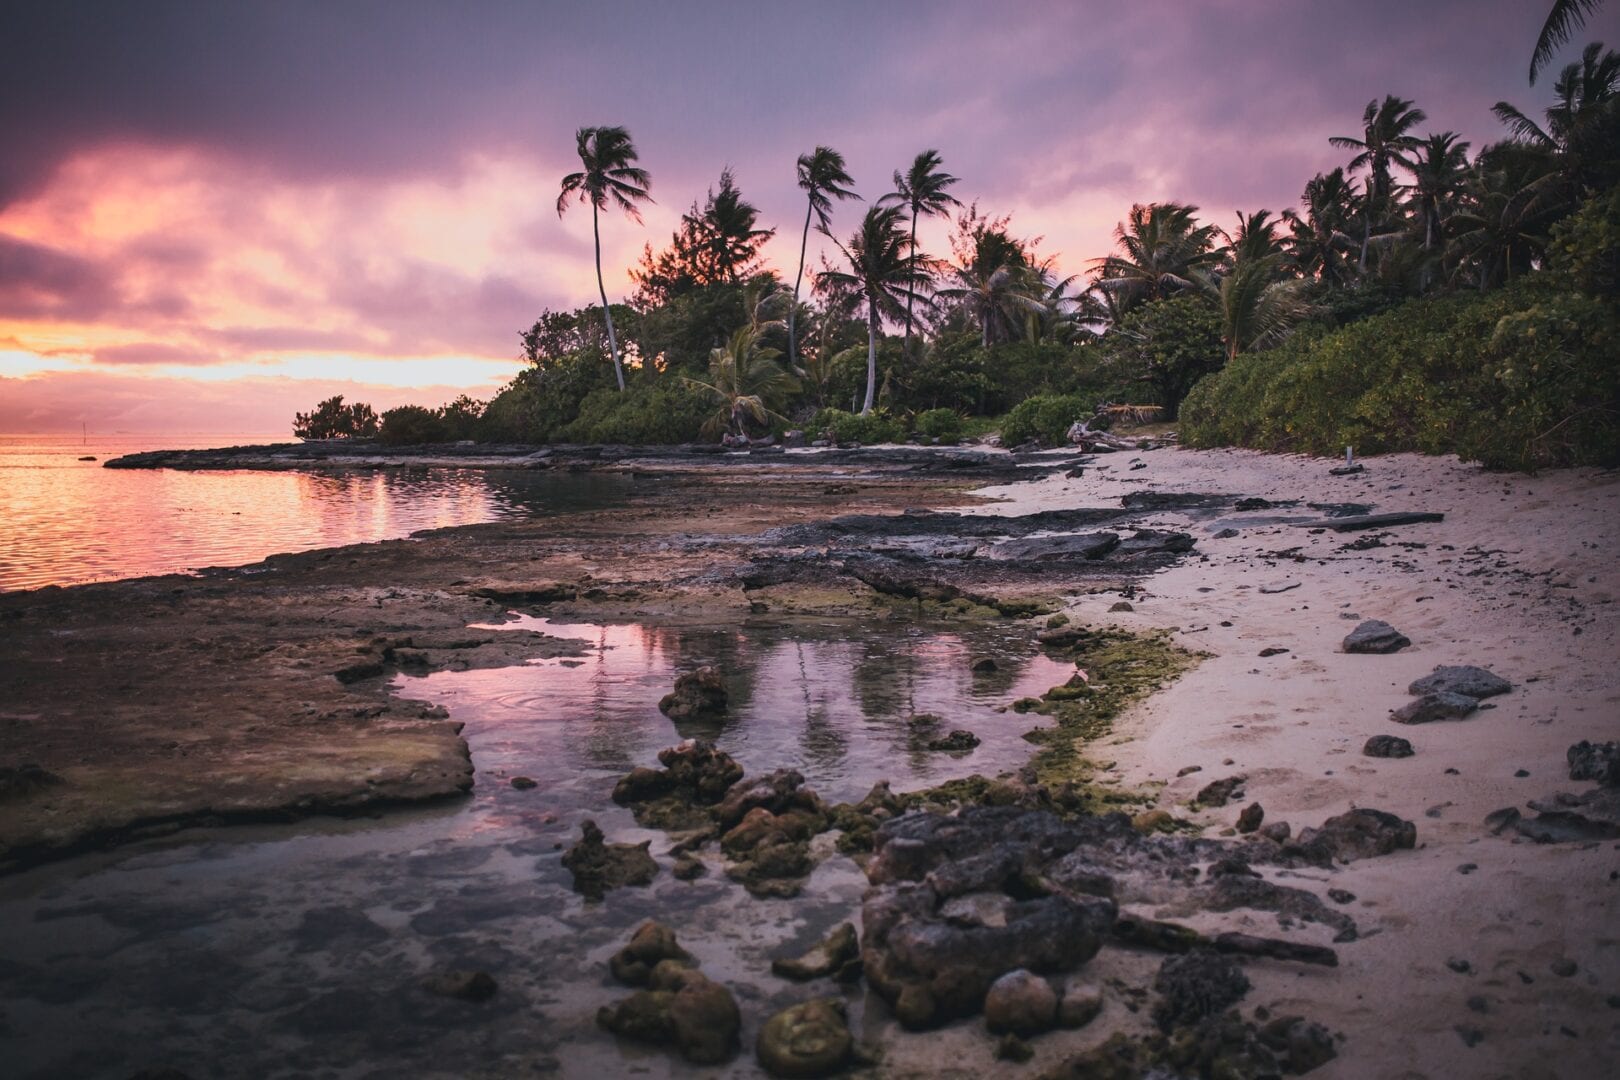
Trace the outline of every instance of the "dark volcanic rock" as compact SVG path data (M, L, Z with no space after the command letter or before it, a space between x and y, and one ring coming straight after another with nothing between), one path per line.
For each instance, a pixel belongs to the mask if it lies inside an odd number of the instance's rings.
M1264 810L1259 802L1249 804L1240 814L1236 826L1239 833L1252 833L1259 829L1263 822L1264 816Z
M1388 854L1396 850L1414 848L1416 839L1416 828L1414 824L1389 813L1372 809L1358 808L1328 819L1319 829L1305 828L1289 847L1324 865L1334 861L1346 862Z
M62 785L66 782L60 776L33 763L27 763L14 767L0 767L0 802L30 796Z
M617 783L612 794L614 803L631 807L639 823L649 827L690 828L701 826L710 820L710 811L744 775L743 767L711 743L700 740L686 740L676 746L659 751L658 760L665 767L660 770L637 766Z
M497 989L496 981L487 972L454 970L427 976L422 981L423 988L437 995L478 1003L493 997Z
M813 789L804 786L804 776L795 770L779 769L764 776L738 781L729 789L716 809L717 820L722 829L729 830L735 827L751 809L762 807L779 816L796 810L813 815L822 815L826 809Z
M1298 528L1324 528L1339 532L1347 532L1377 528L1384 528L1410 524L1439 522L1444 520L1444 514L1435 512L1397 512L1391 513L1340 517L1294 523Z
M1365 620L1343 639L1342 648L1345 653L1376 654L1392 653L1409 646L1412 641L1387 623L1380 620Z
M610 958L609 965L614 977L623 983L633 986L645 986L650 983L653 970L659 963L668 960L684 963L690 960L690 954L679 945L674 931L662 923L650 920L638 927L627 944Z
M604 835L594 821L588 820L582 824L582 839L564 854L561 863L573 873L573 889L590 899L599 900L611 889L626 886L644 886L650 884L659 869L649 852L650 841L634 844L608 844L604 842Z
M931 751L960 752L972 750L980 744L980 740L976 735L969 731L957 728L944 737L929 740L923 744L924 749Z
M1579 842L1620 836L1620 787L1605 787L1590 789L1580 794L1560 793L1545 798L1529 801L1528 806L1538 812L1537 818L1518 821L1517 828L1520 833L1539 842Z
M845 1005L840 999L821 998L791 1006L774 1015L762 1026L756 1042L756 1055L762 1067L773 1077L792 1078L811 1078L828 1076L842 1070L854 1055L854 1040L849 1030Z
M798 957L774 959L770 967L774 974L799 981L805 981L834 975L842 981L859 971L859 947L855 926L846 922L837 927L829 936Z
M1596 744L1584 740L1568 748L1567 757L1570 780L1591 780L1610 787L1620 786L1620 742L1614 741ZM1 791L4 783L0 783Z
M1390 735L1375 735L1367 739L1362 751L1365 756L1379 758L1402 758L1412 756L1415 752L1410 742L1406 739Z
M727 712L728 694L724 680L718 670L711 666L705 666L677 677L673 691L658 702L660 710L673 720L683 720L697 717L723 715Z
M1220 494L1142 491L1129 493L1121 498L1121 505L1127 508L1153 510L1209 509L1225 507L1233 502L1232 496Z
M1482 699L1506 693L1513 689L1510 682L1485 669L1474 666L1439 666L1431 674L1412 681L1407 690L1414 696L1436 693L1448 693L1464 695L1476 699Z
M1212 808L1224 806L1235 797L1241 794L1247 777L1239 775L1214 781L1204 786L1198 793L1194 800L1195 807Z
M1161 996L1153 1010L1154 1021L1163 1030L1192 1024L1221 1013L1241 999L1250 990L1250 983L1239 966L1230 958L1206 951L1196 951L1166 959L1155 977L1154 990Z
M1057 1025L1059 1002L1058 995L1047 980L1027 970L1018 969L1001 976L990 986L984 1001L984 1013L987 1026L993 1034L1010 1033L1025 1039L1048 1031Z
M614 1005L601 1007L597 1015L598 1025L627 1039L662 1044L674 1043L686 1059L696 1064L719 1064L731 1057L737 1047L741 1016L732 993L695 970L684 968L672 961L664 961L651 974L650 990L641 990Z
M1448 719L1458 719L1468 716L1479 708L1477 699L1461 694L1443 691L1426 694L1392 711L1391 718L1401 724L1419 724Z

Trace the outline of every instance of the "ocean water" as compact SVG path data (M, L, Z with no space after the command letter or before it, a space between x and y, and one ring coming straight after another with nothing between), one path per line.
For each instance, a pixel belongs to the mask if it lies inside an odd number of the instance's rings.
M135 470L104 469L103 462L125 454L158 449L195 449L289 441L284 434L245 433L236 435L92 436L0 436L0 592L239 565L274 554L403 537L420 530L605 505L616 498L624 484L615 477L508 470L427 469L302 472Z
M880 778L905 791L974 773L993 775L1029 760L1024 732L1047 721L997 708L1069 678L1073 665L1035 651L1026 625L1008 621L939 626L837 619L751 620L729 625L563 623L518 617L504 624L578 641L580 654L500 669L398 677L400 693L441 703L464 725L477 775L469 798L369 819L194 830L0 877L0 1045L8 1046L3 1074L25 1080L126 1080L141 1069L177 1069L192 1077L375 1077L760 1078L749 1048L764 1017L807 996L842 994L856 1031L890 1046L897 1075L981 1075L991 1052L977 1023L903 1042L885 1007L859 985L793 984L770 974L772 957L799 953L841 921L858 918L865 875L823 835L821 861L797 900L755 900L727 876L712 843L702 878L680 882L669 873L671 836L642 828L609 797L617 778L684 737L709 737L754 774L791 766L828 800L857 800ZM644 918L667 920L709 976L732 988L744 1013L743 1052L724 1067L691 1067L669 1049L624 1042L596 1028L595 1010L630 993L607 977L607 958ZM614 890L598 903L575 894L561 857L591 819L615 842L648 842L662 869L649 887ZM672 723L656 706L677 672L704 662L721 666L733 690L730 714L703 724ZM436 998L419 987L421 977L445 969L483 969L500 984L495 998L482 1006ZM920 752L907 719L927 711L982 738L972 753ZM962 1051L983 1057L961 1072L935 1068ZM996 672L973 673L972 658L995 657ZM510 785L517 774L537 782L529 791Z

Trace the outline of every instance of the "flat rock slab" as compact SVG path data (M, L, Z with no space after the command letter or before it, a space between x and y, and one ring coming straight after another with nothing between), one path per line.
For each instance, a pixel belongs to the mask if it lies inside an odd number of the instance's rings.
M1393 653L1411 645L1411 640L1382 620L1365 620L1343 639L1342 648L1345 653L1376 654Z
M1414 695L1426 695L1436 693L1448 693L1464 695L1476 699L1481 699L1506 693L1513 689L1510 682L1485 669L1475 666L1439 666L1431 674L1416 680L1409 685L1408 692Z
M1294 523L1295 527L1330 529L1339 533L1420 523L1439 522L1444 520L1444 514L1436 512L1398 512L1394 513L1363 515L1313 520Z
M990 546L984 554L993 559L1100 559L1120 546L1120 537L1116 532L1101 532L1063 535L1009 540Z
M1417 724L1448 719L1459 719L1467 716L1478 710L1478 699L1462 694L1441 691L1424 695L1393 711L1390 716L1397 722L1405 724Z

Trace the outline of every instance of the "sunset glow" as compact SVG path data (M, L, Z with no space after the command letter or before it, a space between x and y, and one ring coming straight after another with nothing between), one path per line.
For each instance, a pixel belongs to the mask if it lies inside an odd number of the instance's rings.
M0 168L0 431L166 426L208 416L217 429L282 428L289 414L339 384L379 405L492 392L520 368L517 336L540 312L594 301L590 215L554 213L556 179L573 166L569 133L580 123L623 122L633 131L655 183L643 226L613 215L602 223L603 265L611 297L629 296L628 270L647 242L659 246L727 163L778 234L764 252L775 269L794 267L799 213L791 162L816 139L837 143L868 202L888 190L890 173L924 145L937 145L963 183L960 192L1057 256L1064 274L1084 273L1132 201L1174 199L1195 203L1220 224L1258 197L1275 210L1296 201L1300 178L1337 160L1325 137L1350 124L1365 99L1390 87L1420 98L1438 124L1480 139L1496 132L1480 102L1522 90L1522 46L1541 14L1504 1L1492 5L1493 35L1472 35L1480 4L1426 5L1420 24L1408 8L1388 3L1378 19L1308 3L1309 14L1173 4L1045 6L1040 35L991 33L989 11L924 9L772 15L761 29L741 30L720 10L680 21L655 8L600 16L621 28L616 50L639 58L609 83L564 77L577 66L565 15L512 5L482 8L480 45L452 32L430 80L405 78L422 61L416 40L374 20L364 4L326 14L350 44L317 50L313 30L270 18L273 6L212 17L224 42L251 40L264 57L238 72L166 51L157 27L109 9L112 36L151 36L151 56L121 54L68 91L38 72L88 68L107 45L54 36L55 49L0 77L9 137ZM1456 56L1442 72L1409 62L1441 38ZM668 57L719 51L726 62L682 62L680 80L662 78ZM943 251L946 225L934 220L921 228L924 249ZM1620 15L1608 10L1591 29L1612 38ZM312 85L289 86L276 63L303 72ZM1264 23L1266 50L1241 47ZM1371 48L1371 36L1394 23L1400 31ZM782 54L782 39L816 45Z

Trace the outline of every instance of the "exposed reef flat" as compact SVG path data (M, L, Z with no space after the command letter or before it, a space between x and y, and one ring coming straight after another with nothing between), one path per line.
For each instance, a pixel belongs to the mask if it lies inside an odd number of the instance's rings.
M1056 566L1043 575L994 558L931 559L888 550L885 533L945 543L962 523L950 513L897 514L898 506L969 501L962 487L1025 472L1006 455L898 449L872 452L857 469L845 453L761 456L790 467L737 465L738 454L687 469L676 461L626 508L435 531L404 540L276 556L243 568L0 595L0 768L32 766L61 782L8 794L0 830L0 866L15 867L97 845L198 824L375 811L383 806L454 797L473 782L466 744L441 707L394 693L390 676L502 666L569 654L578 645L540 633L466 629L518 610L581 618L675 616L726 622L766 612L911 613L1021 617L1048 610L1055 590L1126 581L1159 563L1147 553ZM978 540L990 546L1057 520L976 520ZM819 543L818 528L871 536L874 542Z

